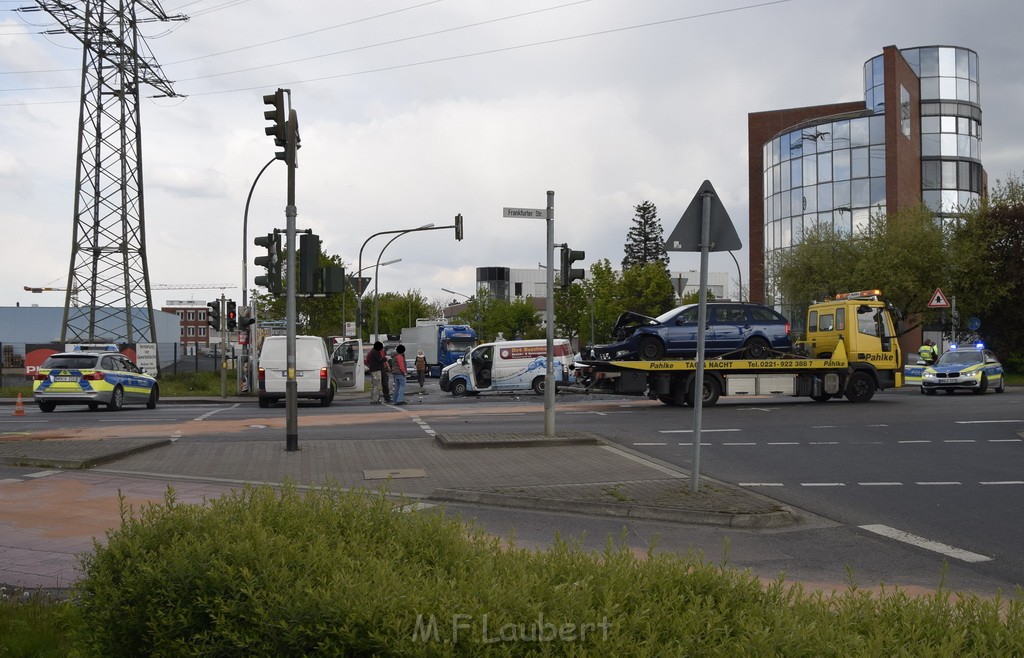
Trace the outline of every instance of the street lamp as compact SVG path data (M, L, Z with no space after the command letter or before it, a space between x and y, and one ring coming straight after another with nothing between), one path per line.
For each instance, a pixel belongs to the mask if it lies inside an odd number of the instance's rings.
M431 230L435 228L433 223L414 229L410 229L400 232L389 240L381 250L378 256L377 263L375 268L374 283L375 288L374 293L374 333L376 336L379 332L378 327L378 301L379 279L378 272L380 265L380 259L387 248L390 244L407 233L426 230Z
M434 223L429 223L414 229L382 231L371 235L365 240L360 249L358 260L358 272L363 272L362 261L362 253L366 245L371 239L380 235L391 234L403 234L408 232L424 230L430 230L434 228ZM357 314L356 318L357 330L361 338L362 310L362 293L363 295L362 284L357 287ZM360 283L358 279L356 283Z
M346 302L347 296L343 294L342 297L342 332L344 333L344 326L347 317L346 312ZM354 279L358 291L362 270L358 270L354 275L346 275L346 278L350 280ZM403 259L400 258L380 263L380 267L382 267L400 262ZM358 334L359 330L357 325L357 336L361 338L361 335Z

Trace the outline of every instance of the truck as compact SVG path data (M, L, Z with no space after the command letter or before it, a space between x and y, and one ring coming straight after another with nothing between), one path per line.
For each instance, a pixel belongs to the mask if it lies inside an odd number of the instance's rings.
M903 386L902 357L898 339L901 315L891 303L883 299L880 290L865 290L837 295L833 298L811 304L807 311L806 340L795 342L793 352L773 353L770 358L749 359L728 354L704 360L702 405L711 407L723 396L784 395L809 398L821 402L843 397L854 403L870 402L876 391ZM587 391L632 395L645 395L671 406L693 405L697 363L695 359L600 361L582 359L575 364L577 384Z
M411 364L418 350L422 350L426 358L430 377L439 377L443 368L458 361L476 344L477 334L469 325L447 324L441 320L426 318L417 318L415 326L401 329L400 341L406 348L406 357Z

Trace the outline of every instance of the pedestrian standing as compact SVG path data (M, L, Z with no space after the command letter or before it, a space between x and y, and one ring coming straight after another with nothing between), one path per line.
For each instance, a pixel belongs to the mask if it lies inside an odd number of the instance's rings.
M383 373L384 362L383 355L383 344L377 340L368 352L365 360L365 364L371 375L371 387L370 400L371 404L381 404Z
M403 405L407 403L404 398L407 384L407 378L408 372L404 354L406 352L404 345L399 344L396 349L396 354L394 360L395 365L394 370L394 404L399 405Z
M390 358L388 354L388 350L382 346L381 352L381 356L383 364L382 369L382 384L384 403L392 403L391 388L391 374L393 369Z
M420 389L423 389L427 368L427 364L423 350L418 350L415 360L415 368Z

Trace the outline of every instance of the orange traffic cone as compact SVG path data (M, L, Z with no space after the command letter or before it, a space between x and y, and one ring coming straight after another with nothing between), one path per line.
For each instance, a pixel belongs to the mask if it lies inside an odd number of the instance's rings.
M22 396L20 392L17 397L14 413L13 415L18 416L22 416L27 415L22 400Z

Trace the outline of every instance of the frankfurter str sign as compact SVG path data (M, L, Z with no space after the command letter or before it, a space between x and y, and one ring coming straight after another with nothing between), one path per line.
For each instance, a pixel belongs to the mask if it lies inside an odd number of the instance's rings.
M546 219L546 209L537 209L510 207L503 207L503 218L510 218L533 219Z

